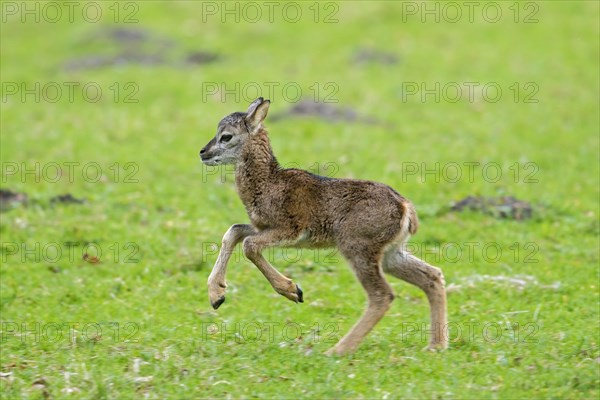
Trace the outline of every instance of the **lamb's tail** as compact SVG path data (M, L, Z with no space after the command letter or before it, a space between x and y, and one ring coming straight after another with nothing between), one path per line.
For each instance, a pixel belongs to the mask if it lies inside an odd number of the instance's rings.
M419 223L416 211L413 205L408 201L403 201L403 210L404 210L402 218L401 225L402 226L401 231L403 235L413 235L417 232Z

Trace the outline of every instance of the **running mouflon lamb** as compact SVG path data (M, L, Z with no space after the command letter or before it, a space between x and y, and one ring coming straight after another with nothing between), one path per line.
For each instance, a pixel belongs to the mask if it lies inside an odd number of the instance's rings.
M248 213L250 224L233 224L224 235L219 256L208 280L209 299L214 310L224 303L226 289L225 274L228 261L236 245L241 242L245 256L262 272L276 292L295 302L303 302L303 292L297 284L274 268L262 255L263 250L270 247L320 248L337 247L347 260L368 296L368 305L363 315L353 327L327 354L342 354L354 351L362 340L386 313L394 298L394 294L383 273L392 275L418 287L424 291L429 301L431 317L429 349L445 349L448 342L447 333L445 281L441 270L408 253L405 249L406 240L417 231L418 221L413 204L387 185L364 180L327 178L297 169L285 169L280 166L273 153L267 132L263 124L271 102L258 97L245 112L235 112L225 117L219 122L216 135L200 152L201 161L209 166L235 164L235 179L237 191Z

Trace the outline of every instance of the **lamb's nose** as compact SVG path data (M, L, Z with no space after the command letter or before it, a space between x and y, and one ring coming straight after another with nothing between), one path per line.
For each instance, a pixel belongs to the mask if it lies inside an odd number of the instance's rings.
M207 149L203 148L200 150L200 155L204 154L206 150Z

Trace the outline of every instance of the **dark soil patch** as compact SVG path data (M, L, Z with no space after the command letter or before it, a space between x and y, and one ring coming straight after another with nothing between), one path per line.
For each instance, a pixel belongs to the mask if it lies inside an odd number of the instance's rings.
M7 211L12 208L22 204L26 204L28 201L28 196L24 193L13 192L9 190L5 189L0 189L0 211Z
M185 62L189 64L202 64L214 62L218 60L219 56L215 53L203 52L191 52L185 57Z
M400 58L395 54L381 51L373 49L363 49L365 48L357 50L352 59L354 64L359 64L374 63L384 65L394 65L400 63Z
M74 195L69 194L65 194L63 195L59 195L51 198L50 201L51 204L83 204L87 201L84 199L78 199L73 196Z
M195 50L187 50L175 40L142 28L125 28L107 29L103 28L84 39L82 43L97 50L93 53L65 61L64 68L69 71L93 69L129 65L151 66L164 65L175 67L182 67L188 65L197 65L215 62L219 59L219 54Z
M137 43L146 41L153 40L153 36L149 30L138 28L117 28L113 29L105 30L99 32L96 37L104 37L108 38L113 41L121 43ZM168 45L169 39L163 38L161 41Z
M352 122L375 123L379 123L374 117L367 117L359 115L355 110L347 107L341 107L328 103L313 102L313 101L304 100L296 103L288 110L274 115L271 119L275 121L292 117L316 117L329 122Z
M464 199L454 204L451 208L452 211L462 211L466 209L481 212L498 218L509 219L522 220L531 218L533 210L531 205L524 201L519 200L511 196L504 196L491 198L479 196L469 196Z

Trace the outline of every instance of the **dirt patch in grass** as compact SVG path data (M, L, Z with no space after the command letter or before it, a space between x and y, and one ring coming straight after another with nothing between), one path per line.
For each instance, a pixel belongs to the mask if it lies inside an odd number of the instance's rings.
M81 199L75 198L72 194L68 193L67 194L59 195L51 198L50 201L51 204L83 204L87 201L85 199Z
M53 204L83 204L85 203L85 199L79 199L75 197L70 193L66 193L68 194L62 194L58 196L55 196L50 199L50 203Z
M287 110L276 114L270 119L274 121L297 117L315 117L323 120L327 122L348 122L379 123L379 121L373 117L361 115L353 109L349 107L343 107L329 103L315 102L307 100L303 100L294 104Z
M116 28L110 29L102 28L83 39L82 45L96 50L92 53L67 60L64 65L64 70L71 71L115 67L126 65L156 66L163 65L174 67L183 67L191 65L198 65L215 62L219 59L219 54L203 51L186 49L177 41L144 28Z
M388 52L378 50L374 49L362 48L357 50L354 54L352 58L352 62L359 65L371 63L385 65L395 65L400 63L400 57L395 54Z
M450 210L459 212L465 210L477 211L498 218L507 219L524 220L532 217L533 209L531 204L511 196L492 197L474 196L469 196L453 204Z
M0 211L7 211L19 205L28 203L28 196L24 193L13 192L10 190L4 189L0 189Z

